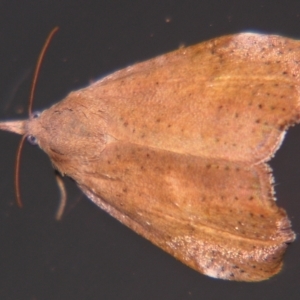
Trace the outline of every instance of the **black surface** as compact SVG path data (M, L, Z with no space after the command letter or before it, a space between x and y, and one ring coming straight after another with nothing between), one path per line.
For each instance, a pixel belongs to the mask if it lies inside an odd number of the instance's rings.
M59 196L53 176L53 171L46 155L36 147L26 146L23 153L21 181L24 209L19 210L14 203L13 173L16 150L20 137L0 131L0 299L223 299L299 299L300 289L300 244L298 240L288 248L283 271L268 281L254 284L230 282L212 279L197 273L175 260L104 213L83 196L72 180L66 180L69 196L67 211L60 223L53 218ZM34 106L37 110L47 107L63 98L69 92L118 69L175 49L182 44L189 45L226 34L253 31L278 34L300 39L300 4L299 0L255 1L230 0L176 1L95 1L88 0L76 1L10 1L0 1L0 119L15 118L26 116L28 95L35 63L46 36L54 26L60 26L60 30L51 44L40 74ZM289 131L282 147L272 161L277 185L278 204L287 210L296 232L300 232L300 125Z

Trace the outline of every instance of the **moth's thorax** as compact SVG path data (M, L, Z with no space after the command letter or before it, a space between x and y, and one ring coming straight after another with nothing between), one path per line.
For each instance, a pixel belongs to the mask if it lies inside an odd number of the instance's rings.
M77 93L72 93L63 101L54 105L50 108L42 112L39 117L30 119L27 126L27 134L35 137L38 145L49 155L52 161L59 170L65 168L59 164L72 164L72 160L83 159L87 161L91 160L104 148L106 143L105 132L106 124L105 119L96 113L92 112L83 105L78 105L80 98Z

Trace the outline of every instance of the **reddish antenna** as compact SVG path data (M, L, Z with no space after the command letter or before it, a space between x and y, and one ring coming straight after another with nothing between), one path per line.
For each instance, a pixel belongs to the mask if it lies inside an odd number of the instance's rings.
M41 65L45 55L47 49L54 35L58 30L60 28L56 27L50 32L50 33L47 38L41 51L37 61L36 67L34 73L31 89L29 100L29 105L28 110L29 118L31 118L34 95L36 88L36 86L38 75L40 71ZM16 199L17 205L21 208L23 205L20 194L20 179L19 181L20 170L21 152L23 147L26 136L25 134L21 139L17 152L15 170L15 181Z

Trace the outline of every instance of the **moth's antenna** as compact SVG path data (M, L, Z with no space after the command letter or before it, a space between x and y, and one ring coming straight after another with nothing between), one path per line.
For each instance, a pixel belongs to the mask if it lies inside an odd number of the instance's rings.
M40 71L41 65L45 55L45 53L54 35L58 30L60 28L56 27L50 32L50 33L46 40L44 45L42 49L38 58L36 66L32 83L29 101L29 107L28 109L29 117L31 116L33 103L34 95L36 88L36 86L38 75Z
M20 181L19 177L20 171L20 163L21 153L24 143L26 136L27 135L23 135L17 150L16 162L15 167L15 182L16 200L17 204L21 209L23 206L23 204L21 200L20 191Z
M50 33L47 38L38 58L36 66L34 73L31 89L29 100L29 109L28 107L29 118L31 117L34 95L38 76L45 53L54 35L58 30L60 28L56 27L50 32ZM21 208L23 205L21 200L20 189L20 178L19 180L20 170L21 152L23 147L26 136L27 135L24 135L20 142L17 152L16 162L15 169L15 181L16 199L17 205Z

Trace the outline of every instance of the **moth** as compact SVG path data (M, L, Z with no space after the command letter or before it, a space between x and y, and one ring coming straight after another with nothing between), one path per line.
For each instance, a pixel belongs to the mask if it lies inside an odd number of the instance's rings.
M24 135L47 153L55 169L61 173L74 179L80 188L94 203L124 224L193 269L209 276L228 280L257 281L268 279L280 271L284 252L295 236L286 212L275 204L272 171L267 163L281 144L287 129L300 121L299 90L300 42L279 36L248 33L241 33L217 38L192 46L180 49L118 71L82 89L71 93L64 99L38 115L33 115L27 120L2 122L0 128Z

